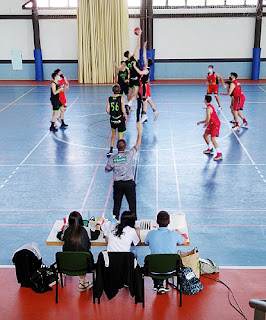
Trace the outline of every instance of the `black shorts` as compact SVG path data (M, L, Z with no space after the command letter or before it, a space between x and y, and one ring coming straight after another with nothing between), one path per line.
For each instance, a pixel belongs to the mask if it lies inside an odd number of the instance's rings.
M59 101L61 100L51 100L52 105L53 107L53 111L57 111L64 105Z
M138 87L140 87L139 78L135 79L137 78L130 78L129 83L129 88Z
M121 91L120 89L120 94L126 93L124 94L127 95L128 95L129 88L129 84L126 82L122 82L124 83L117 83L120 85Z
M119 119L115 120L111 118L110 117L110 121L111 129L114 130L118 129L118 133L125 133L126 131L126 125L124 117L123 116Z

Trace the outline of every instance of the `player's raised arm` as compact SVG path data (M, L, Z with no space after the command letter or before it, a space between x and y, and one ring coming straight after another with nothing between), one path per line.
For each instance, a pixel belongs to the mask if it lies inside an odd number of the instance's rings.
M143 53L144 67L147 67L147 52L146 48L147 44L147 41L145 41L143 45Z
M137 122L137 127L138 133L137 140L135 146L137 149L138 150L140 148L141 142L142 131L143 125L141 122Z
M142 32L141 28L139 31L137 44L136 47L135 51L133 55L135 59L137 59L140 47L140 41Z

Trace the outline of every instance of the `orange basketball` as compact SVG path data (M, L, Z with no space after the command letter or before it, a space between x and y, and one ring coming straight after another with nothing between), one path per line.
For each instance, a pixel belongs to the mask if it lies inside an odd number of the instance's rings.
M136 27L134 30L135 35L139 35L140 29L139 27Z

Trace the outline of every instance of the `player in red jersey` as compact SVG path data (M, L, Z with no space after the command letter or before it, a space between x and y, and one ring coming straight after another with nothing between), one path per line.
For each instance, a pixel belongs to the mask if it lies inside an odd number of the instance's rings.
M64 91L60 92L60 96L59 97L60 101L65 108L67 107L67 102L65 94L65 90L66 92L69 88L69 83L66 77L64 76L63 75L61 70L60 69L56 69L55 71L60 78L60 80L58 81L60 88L64 88Z
M159 112L157 111L155 106L151 98L150 89L149 77L150 75L150 68L153 64L153 63L152 59L147 59L147 53L146 48L147 42L144 42L143 49L143 55L144 65L143 70L140 70L137 66L135 61L133 65L133 66L140 76L139 82L140 84L140 93L143 104L142 116L140 121L141 123L145 122L148 118L146 112L147 114L147 110L148 106L147 103L149 103L153 111L154 116L154 120L155 122L158 118Z
M207 93L209 95L214 94L218 104L218 110L221 110L220 99L218 95L218 87L219 79L221 80L224 87L225 87L225 83L223 77L219 74L213 70L213 65L209 65L208 68L207 80L206 85L208 86Z
M235 126L231 129L235 130L239 130L240 128L238 120L238 116L239 117L243 120L241 127L244 127L248 125L248 123L244 117L241 111L243 108L245 101L245 96L242 92L241 84L240 83L237 79L238 77L237 73L231 71L230 75L229 80L233 81L232 82L229 89L227 93L220 93L224 95L229 95L233 94L234 99L233 112L234 117L235 121Z
M213 148L210 147L210 140L208 136L209 135L211 135L211 141L217 152L217 154L214 158L213 160L217 161L218 160L222 160L222 153L221 153L217 142L215 138L219 136L220 125L221 123L212 104L210 102L212 101L212 97L208 95L206 95L204 101L206 105L207 116L205 120L198 122L197 125L202 124L200 123L205 123L206 130L203 136L208 146L208 149L204 150L203 153L206 154L213 154Z

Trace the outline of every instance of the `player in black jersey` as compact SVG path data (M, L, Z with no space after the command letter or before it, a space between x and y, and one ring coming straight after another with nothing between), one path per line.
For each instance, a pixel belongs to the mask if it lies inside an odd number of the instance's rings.
M52 104L53 108L53 115L51 121L50 131L57 131L55 124L55 123L60 109L61 128L66 128L68 125L64 123L64 117L65 109L59 98L59 93L64 91L64 88L60 88L58 81L62 78L55 72L52 75L53 80L51 83L51 96L50 100Z
M139 75L136 71L133 65L134 62L137 62L137 59L140 47L140 43L141 35L142 31L140 30L138 35L138 39L135 51L133 55L131 56L129 51L125 51L124 55L127 59L125 62L130 72L129 88L128 101L128 105L133 112L134 108L132 106L134 100L137 98L140 84L139 83Z
M125 61L121 61L121 63L120 67L117 67L116 65L116 72L117 82L120 86L121 90L120 92L121 96L124 92L127 97L128 97L129 85L129 78L130 74L129 70L126 66L126 65ZM126 103L125 107L126 109L126 113L129 114L128 106Z
M120 94L126 93L124 94L127 95L128 95L129 87L129 78L130 74L129 70L126 66L126 65L125 61L121 61L121 63L120 67L116 67L116 70L117 82L120 86L121 89Z
M152 59L147 59L147 55L146 48L147 42L145 42L143 46L143 55L144 65L143 70L140 70L137 66L135 62L133 66L140 76L140 94L142 99L143 105L142 116L140 122L145 122L148 118L146 112L147 114L147 102L149 103L153 111L154 117L154 121L156 121L158 117L159 112L157 111L155 106L151 98L150 91L150 85L149 80L150 72L150 68L153 64L153 63Z
M125 106L125 101L123 97L122 97L120 93L121 87L117 84L112 87L112 90L114 94L114 95L109 97L108 100L106 110L107 113L110 114L110 123L112 131L111 141L110 146L110 150L107 154L107 158L113 154L113 148L116 135L116 128L118 131L118 140L122 139L123 135L126 131L126 122L127 118Z

